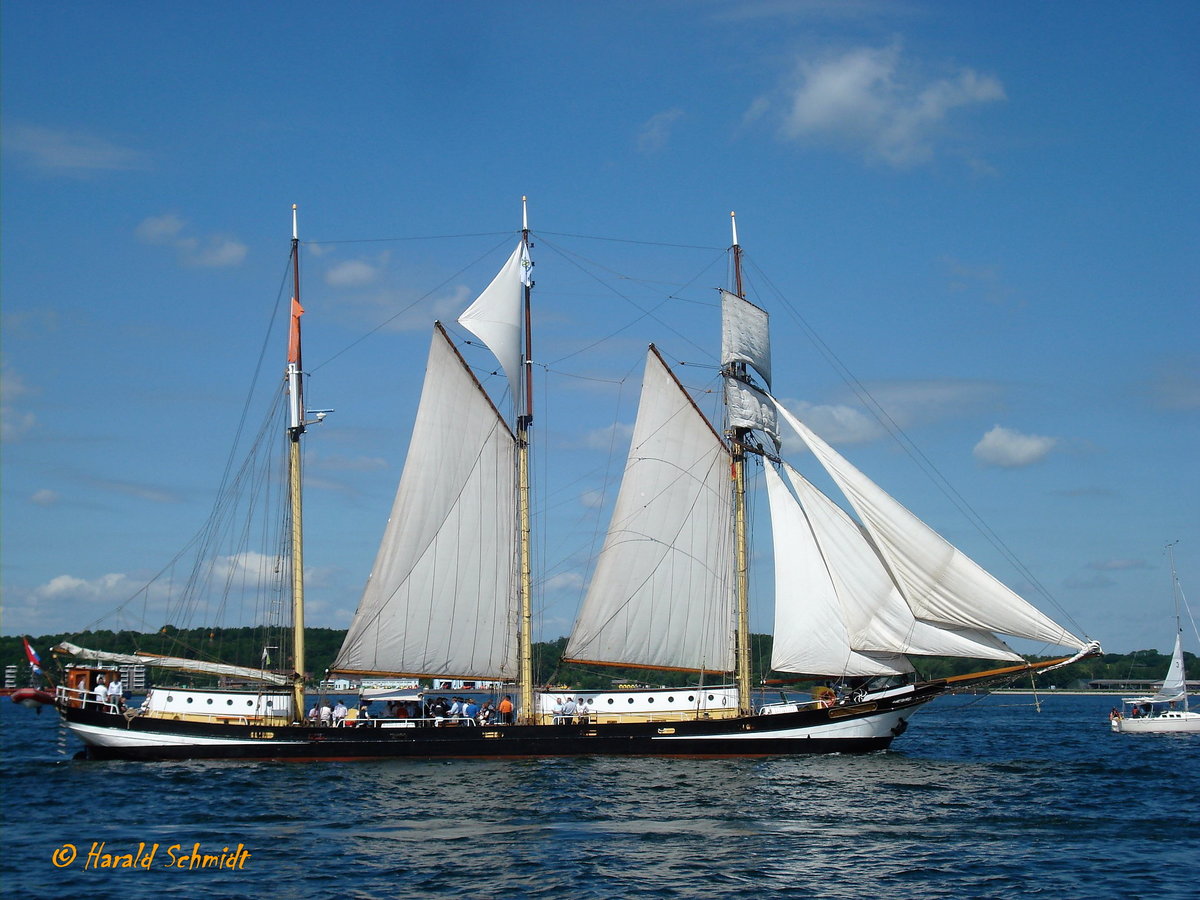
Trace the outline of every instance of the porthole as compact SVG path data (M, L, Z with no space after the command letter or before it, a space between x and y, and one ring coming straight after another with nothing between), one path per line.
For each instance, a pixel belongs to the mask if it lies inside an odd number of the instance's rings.
M715 696L710 694L707 699L711 702L715 700Z
M614 699L610 697L606 702L610 705L614 704L615 700Z
M269 699L268 699L266 703L267 708L272 708L273 706L273 701Z
M654 701L654 697L652 696L648 698L648 703L653 703Z
M234 701L231 698L227 700L227 705L232 706Z
M208 698L206 702L207 702L208 705L211 705L213 703L213 699L212 698Z
M632 705L635 701L634 702L634 698L630 697L628 700L628 703Z
M193 697L188 697L187 699L187 703L192 703L194 699Z
M674 703L676 698L672 695L667 698L669 703Z
M174 698L172 695L168 695L167 698L167 702L173 702Z
M253 705L253 701L248 699L246 702L247 707L252 707Z
M695 701L695 696L693 695L689 695L688 700L689 704L690 703Z

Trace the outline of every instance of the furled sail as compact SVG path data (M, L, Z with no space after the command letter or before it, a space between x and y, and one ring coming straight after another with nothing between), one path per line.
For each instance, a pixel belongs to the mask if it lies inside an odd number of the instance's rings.
M722 340L721 363L723 367L735 362L742 362L752 366L769 390L771 383L771 359L768 318L767 312L731 292L722 291Z
M734 364L746 364L769 390L771 379L771 356L767 312L729 291L722 291L722 336L721 365L725 374L724 383L726 413L729 426L738 429L756 429L769 435L778 450L780 440L776 413L772 401L752 383L749 371L739 371Z
M726 447L652 346L648 355L639 409L623 479L605 543L564 656L572 661L698 671L728 671L732 668L731 623L732 549L730 527L729 457Z
M1079 649L1086 644L1047 617L948 542L870 480L776 401L777 409L823 465L854 508L886 563L903 597L917 619L939 625L994 632Z
M332 668L337 671L509 679L515 674L516 606L514 532L514 436L438 324L433 337L423 389L406 462L375 564L347 636Z
M266 670L202 660L146 654L125 654L88 649L65 641L53 648L55 652L83 658L123 665L139 665L252 680L279 686L291 684L291 677Z
M766 433L773 441L777 450L781 444L775 408L766 395L752 386L738 379L725 376L725 389L726 413L730 427L755 429Z
M513 252L501 270L470 307L459 316L459 323L481 339L499 360L508 378L514 403L518 405L523 394L520 390L522 361L521 345L522 333L522 286L529 283L530 262L525 242L523 240Z
M1020 661L1021 657L990 632L949 626L937 626L917 620L901 595L869 534L851 519L849 515L785 462L783 466L794 490L824 564L819 569L820 576L830 582L853 649L862 652L883 652L923 655L937 655ZM775 504L772 500L773 522Z

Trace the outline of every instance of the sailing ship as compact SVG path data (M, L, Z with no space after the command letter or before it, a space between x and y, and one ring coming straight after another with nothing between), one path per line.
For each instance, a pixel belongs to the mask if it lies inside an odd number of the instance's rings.
M733 217L732 284L721 292L725 427L713 427L654 346L648 348L637 418L611 522L563 659L576 663L692 673L689 687L540 691L534 682L529 454L533 420L530 229L524 203L520 239L500 271L458 321L494 353L511 395L512 416L502 415L440 323L434 325L423 386L405 465L369 581L330 673L362 678L414 678L500 684L505 701L495 719L454 717L415 703L395 715L356 718L352 727L323 727L304 713L303 580L299 442L307 427L300 349L298 239L293 212L293 307L286 369L294 642L291 672L276 674L245 667L210 667L206 671L259 682L253 689L154 688L139 709L119 710L90 693L105 667L127 662L187 668L188 660L117 655L60 646L77 659L58 691L58 709L93 757L131 758L362 759L400 757L505 757L591 754L741 756L875 751L887 748L921 706L958 685L1062 666L1100 650L1058 625L989 574L886 494L776 400L773 396L768 315L744 296L736 221ZM766 471L775 555L775 622L771 669L821 680L813 694L756 702L751 670L746 488L750 465ZM847 497L856 520L779 457L779 418L789 424ZM1003 660L1008 666L957 678L920 680L910 657L922 654ZM1002 634L1069 648L1072 656L1028 664L1004 642Z
M1186 599L1183 594L1174 563L1173 544L1168 544L1167 549L1170 560L1172 590L1175 607L1176 629L1175 640L1170 663L1162 684L1154 694L1137 697L1123 698L1121 710L1114 710L1110 716L1111 729L1118 733L1200 733L1200 712L1190 711L1188 689L1182 649L1182 622L1181 609L1187 609Z

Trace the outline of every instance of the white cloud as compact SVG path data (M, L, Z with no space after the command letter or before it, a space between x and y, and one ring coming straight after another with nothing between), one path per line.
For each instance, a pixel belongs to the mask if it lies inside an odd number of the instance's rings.
M974 448L973 453L978 460L988 465L1010 468L1027 466L1040 461L1046 457L1058 443L1058 438L1025 434L997 425L986 433Z
M136 236L145 243L172 247L177 251L180 261L186 265L201 267L225 267L240 264L247 254L246 246L232 237L216 234L197 238L186 233L187 222L175 213L169 213L161 216L147 217L135 229Z
M118 573L110 573L94 579L86 580L65 574L54 577L49 582L34 589L33 596L40 600L105 600L112 601L126 598L137 587L126 575Z
M817 405L800 401L783 404L825 440L834 444L846 444L863 443L879 439L885 432L878 422L858 408L845 405ZM781 416L780 425L784 446L791 448L802 446L801 440Z
M684 111L677 107L659 113L651 117L641 128L637 137L637 147L640 152L648 154L659 152L666 146L670 139L673 126L684 116Z
M604 502L604 492L597 490L590 490L583 492L580 496L580 502L582 506L588 509L597 509L602 507Z
M329 285L335 287L358 287L370 284L376 281L379 275L379 267L362 260L349 260L332 267L325 275L325 282Z
M0 440L11 441L18 439L33 430L37 424L37 419L32 413L17 408L16 401L33 393L19 374L15 373L11 368L5 367L0 376Z
M42 489L37 491L32 495L31 499L34 504L41 506L51 506L57 503L61 496L55 491L48 489Z
M144 242L154 244L172 244L177 240L185 225L184 219L175 214L169 213L161 216L147 217L135 229L136 236Z
M129 170L144 167L144 159L140 152L116 145L104 138L86 132L55 129L24 123L10 123L4 130L4 145L9 152L42 170L68 174L78 174L106 170Z
M566 591L577 592L582 588L584 581L583 576L577 572L571 571L562 573L549 577L545 582L544 587L547 592Z
M633 424L615 423L614 424L590 431L582 438L582 446L590 449L608 451L615 447L619 448L627 446L633 434Z
M828 142L863 148L868 156L896 166L910 166L932 158L935 140L942 135L952 110L1006 98L1000 81L964 67L948 77L930 79L917 73L914 66L904 65L898 45L884 48L861 47L820 61L800 60L792 80L781 92L780 134L787 140ZM751 107L754 117L763 116L762 98Z
M232 238L213 234L203 239L183 239L177 245L181 253L181 257L186 264L201 267L224 267L240 264L245 258L247 251L246 245Z
M230 556L219 557L212 562L210 571L215 578L221 582L228 582L239 579L251 584L269 583L273 580L277 561L275 557L251 551L247 551Z
M867 386L872 398L896 426L903 429L936 421L987 405L996 392L996 386L988 382L946 379L886 382ZM862 405L841 403L818 404L784 399L784 404L827 441L836 444L864 443L880 439L888 432L886 426ZM795 447L797 439L782 420L785 445Z

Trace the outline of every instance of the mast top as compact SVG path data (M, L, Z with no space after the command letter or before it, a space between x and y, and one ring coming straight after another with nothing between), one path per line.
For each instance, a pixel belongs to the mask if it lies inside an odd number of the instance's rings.
M528 230L527 198L524 194L522 197L522 215L523 223L522 228L523 232L527 232Z
M732 238L732 247L738 247L739 245L736 223L736 213L732 210L730 214L731 218Z
M297 210L297 205L293 203L292 207L293 217L292 215L293 232L293 241L298 241L298 235Z

